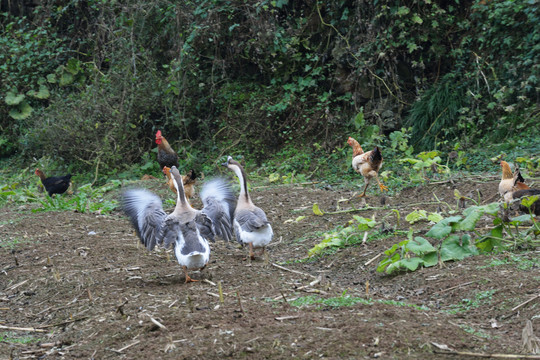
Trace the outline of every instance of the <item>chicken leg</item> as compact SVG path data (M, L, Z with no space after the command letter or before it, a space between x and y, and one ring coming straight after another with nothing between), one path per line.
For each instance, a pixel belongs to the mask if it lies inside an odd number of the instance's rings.
M382 184L378 178L378 176L376 179L380 188L381 192L388 191L388 187Z

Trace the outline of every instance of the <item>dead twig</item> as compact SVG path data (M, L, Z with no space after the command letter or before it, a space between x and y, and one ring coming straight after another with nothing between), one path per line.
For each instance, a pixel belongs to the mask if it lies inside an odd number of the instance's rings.
M47 325L39 326L40 329L43 329L53 327L61 326L76 322L88 319L89 318L87 315L86 317L82 317L77 319L74 319L58 323Z
M539 298L540 298L540 294L537 294L537 295L526 301L518 305L511 309L512 312L514 312L520 308L533 301Z
M272 267L273 266L279 269L290 272L300 275L310 277L314 279L317 279L317 277L307 273L305 273L298 271L286 268L282 266L278 265L274 263L272 263Z
M4 329L11 330L19 331L38 332L45 332L45 330L37 328L29 327L16 327L6 326L0 325L0 329Z
M209 284L213 286L215 286L218 285L213 282L207 279L204 279L201 281Z
M301 290L305 289L309 287L312 287L320 282L321 282L322 278L323 277L319 275L316 279L309 284L304 286L302 286L296 289L297 290Z
M367 266L377 259L382 255L384 254L382 253L380 253L365 263L364 266Z
M123 347L123 348L116 350L119 352L121 352L131 347L140 343L141 341L139 340L137 340L132 343Z
M21 282L11 286L9 288L5 289L6 293L8 291L16 290L15 289L21 286L27 282L29 281L27 280L25 280Z
M300 316L284 316L280 317L276 317L275 320L280 321L288 320L292 320L300 318Z
M472 281L464 283L463 283L452 287L435 292L434 294L442 293L453 290L457 288L458 288L469 285L475 282L476 281Z
M238 292L236 293L240 309L243 315L246 316L246 314L244 310L242 305L240 296Z
M163 329L168 330L165 326L151 316L149 315L148 315L152 323L153 323L158 326L158 327Z
M532 355L512 354L490 353L477 353L461 351L436 351L435 349L434 353L450 355L454 355L474 357L487 358L510 359L540 359L540 355Z

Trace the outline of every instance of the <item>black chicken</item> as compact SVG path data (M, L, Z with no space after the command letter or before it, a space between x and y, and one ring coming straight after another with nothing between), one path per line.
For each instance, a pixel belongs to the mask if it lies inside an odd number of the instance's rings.
M46 177L44 173L40 169L36 169L35 174L40 177L42 183L51 198L53 194L63 194L69 187L71 182L70 180L72 175L70 174L64 176L52 177Z

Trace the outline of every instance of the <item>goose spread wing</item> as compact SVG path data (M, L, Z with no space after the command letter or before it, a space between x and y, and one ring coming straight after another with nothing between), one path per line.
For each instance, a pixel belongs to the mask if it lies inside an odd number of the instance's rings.
M257 207L250 209L242 209L238 210L235 214L235 219L240 225L244 229L249 232L252 232L257 230L270 223L269 222L263 210Z
M215 233L214 224L211 218L206 215L203 211L199 211L195 217L195 222L200 233L203 238L210 241L215 242L214 235Z
M223 180L218 178L210 181L204 185L201 191L201 197L204 207L199 213L211 221L212 225L212 230L214 234L228 241L232 238L232 219L236 205L236 199L229 184Z
M156 243L161 243L163 223L167 215L163 210L161 199L151 192L141 189L134 189L125 191L122 197L122 206L124 211L131 221L141 241L149 251L154 249Z

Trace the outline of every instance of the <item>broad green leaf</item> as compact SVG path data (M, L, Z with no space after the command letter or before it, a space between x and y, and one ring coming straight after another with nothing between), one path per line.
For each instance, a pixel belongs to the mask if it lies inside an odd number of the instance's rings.
M401 6L400 8L399 6L397 13L399 16L403 16L408 14L410 13L410 9L409 8L405 6Z
M389 255L389 256L396 252L400 247L400 245L398 244L394 244L393 246L385 251L384 254Z
M460 237L457 235L452 235L445 239L441 245L441 260L444 261L457 260L461 260L469 256L476 254L476 249L469 246L470 244L468 237L462 237L461 240L462 244L460 246Z
M280 178L280 174L278 173L273 173L269 175L269 182L275 182L279 180Z
M422 258L424 262L423 266L425 267L429 267L434 266L438 264L438 256L437 252L432 252L424 255Z
M29 96L40 99L46 99L50 97L50 95L49 91L47 87L41 84L38 91L32 90L28 91L27 94Z
M5 102L6 104L11 106L16 105L18 105L24 100L25 96L24 94L16 94L13 92L9 91L6 93Z
M523 223L528 222L533 220L533 218L530 214L527 214L519 216L509 219L511 220L510 224L513 225L520 225Z
M76 75L80 70L80 61L74 58L70 58L67 63L66 67L65 68L67 71L73 75Z
M521 205L526 206L524 207L530 208L539 198L540 197L535 195L533 196L529 196L522 198L521 203Z
M399 162L406 162L412 164L423 163L423 161L421 160L410 158L406 158L404 159L400 159Z
M422 265L424 261L420 258L418 257L411 257L413 258L409 258L401 260L400 265L401 266L407 269L407 270L414 271L421 265Z
M61 86L65 86L70 84L73 83L74 79L74 75L69 72L65 71L63 71L60 77L59 85Z
M425 235L426 236L436 239L442 239L446 237L451 233L452 229L452 227L444 223L444 220L434 225Z
M47 78L46 76L48 82L53 84L56 83L57 83L57 79L55 74L53 73L48 75L47 74Z
M423 255L427 253L436 251L436 250L431 244L429 241L421 237L417 236L411 241L409 241L405 248L417 255Z
M369 228L373 228L376 224L376 222L374 220L358 216L359 215L353 215L353 217L358 223L358 228L356 228L360 231L365 231L369 229Z
M406 270L415 271L422 263L423 265L423 261L422 259L417 257L412 257L414 258L409 258L400 260L392 263L386 269L386 273L391 274L399 271Z
M411 53L419 48L418 47L414 42L409 42L407 45L408 52Z
M317 203L314 203L313 206L313 213L316 215L321 216L325 214L319 209L319 207Z
M439 221L443 220L443 216L438 213L434 212L435 213L430 213L428 216L428 220L433 222L436 223L441 222Z
M491 252L495 247L500 246L503 234L503 224L497 226L491 230L490 234L483 237L476 243L476 247L480 250L486 252Z
M412 17L412 21L418 24L422 24L423 22L422 17L421 19L419 15L415 13Z
M24 101L15 108L11 110L10 110L9 114L13 119L20 120L28 118L31 114L33 110L31 106L25 101Z
M365 123L363 109L361 109L361 111L355 116L354 123L355 127L357 130L363 128L363 127Z
M48 89L45 85L40 85L39 90L36 94L36 97L39 99L46 99L50 97L50 93Z
M426 211L422 209L423 210L415 210L407 215L406 218L406 219L410 224L414 224L414 223L424 219L427 219L427 213Z
M458 228L459 230L468 231L472 231L475 229L477 221L482 217L484 213L484 209L478 209L477 207L476 211L470 211L468 215L468 216L459 223L459 227Z

